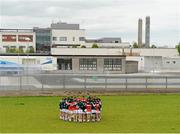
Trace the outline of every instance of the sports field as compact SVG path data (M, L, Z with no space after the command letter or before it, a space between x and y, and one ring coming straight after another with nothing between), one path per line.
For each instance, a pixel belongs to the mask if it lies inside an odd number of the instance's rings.
M59 110L58 107L60 97L0 97L0 132L72 132L84 132L82 133L91 132L167 132L165 133L174 132L180 132L180 95L176 94L168 94L170 95L162 94L161 95L155 94L150 94L146 95L131 95L109 96L101 96L102 102L103 102L102 121L95 123L71 123L62 121L58 119Z

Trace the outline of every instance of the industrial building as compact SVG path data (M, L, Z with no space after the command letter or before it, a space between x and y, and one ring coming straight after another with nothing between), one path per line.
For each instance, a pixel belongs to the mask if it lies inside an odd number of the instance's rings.
M1 52L7 52L8 54L9 50L13 50L11 49L15 50L18 49L19 51L19 49L25 52L26 51L30 49L36 50L36 41L35 32L31 29L0 29L0 42Z
M130 61L126 62L126 56L124 55L123 54L122 50L115 49L99 48L95 49L91 48L59 48L52 48L52 54L50 55L33 54L27 55L23 54L17 55L8 54L0 56L0 60L3 65L11 63L11 65L13 64L17 66L24 67L24 70L35 70L40 69L43 71L51 71L51 72L55 71L55 73L68 73L79 74L77 73L84 74L92 73L97 74L118 74L133 73L137 73L138 71L138 62L132 61L133 62ZM4 66L1 66L0 68L2 71L3 67Z
M79 24L69 24L60 22L58 23L52 23L51 26L51 36L52 40L51 44L53 48L56 47L69 47L85 45L85 31L84 29L80 29L80 28Z
M130 47L130 43L128 42L122 42L121 38L109 37L107 38L93 39L86 39L85 46L87 47L91 47L94 43L98 45L98 47L103 48L128 48Z

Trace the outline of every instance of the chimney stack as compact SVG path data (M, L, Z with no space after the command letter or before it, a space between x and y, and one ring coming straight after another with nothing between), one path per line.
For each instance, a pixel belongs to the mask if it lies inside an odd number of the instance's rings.
M147 16L146 19L146 24L145 37L145 47L148 48L150 47L150 16Z
M141 49L142 47L142 36L143 28L142 27L143 23L142 19L139 19L138 22L138 45Z

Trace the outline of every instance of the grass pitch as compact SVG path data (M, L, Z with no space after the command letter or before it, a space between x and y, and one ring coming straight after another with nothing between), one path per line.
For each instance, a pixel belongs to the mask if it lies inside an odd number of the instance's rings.
M91 123L74 123L66 122L59 120L58 116L59 112L58 106L60 97L4 97L0 98L0 132L57 132L61 133L66 132L81 132L85 133L94 132L135 132L167 132L165 133L174 132L180 132L180 95L158 95L151 94L147 95L139 95L117 96L102 96L101 98L103 103L102 120L101 122Z

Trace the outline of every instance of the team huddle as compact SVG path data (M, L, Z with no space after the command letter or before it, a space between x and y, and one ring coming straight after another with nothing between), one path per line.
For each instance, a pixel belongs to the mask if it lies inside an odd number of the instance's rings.
M94 97L88 96L90 97L79 97L81 98L75 97L70 97L64 98L60 101L59 105L60 111L60 119L67 121L81 122L100 121L101 119L101 112L102 108L101 99L96 97Z

